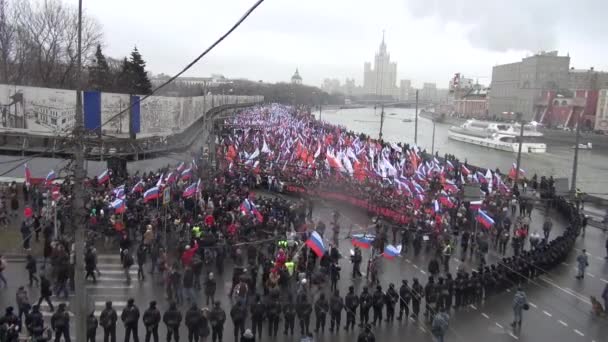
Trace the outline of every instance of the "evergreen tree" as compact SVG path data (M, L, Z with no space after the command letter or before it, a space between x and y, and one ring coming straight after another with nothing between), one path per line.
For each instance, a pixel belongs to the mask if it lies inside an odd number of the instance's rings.
M141 94L143 95L150 94L152 90L152 86L145 69L146 64L136 47L135 47L131 54L129 62L129 70L132 89L134 94Z
M129 61L128 61L126 57L121 61L120 70L116 78L116 90L121 93L134 94L131 69L132 69Z
M89 88L96 90L103 91L111 91L111 72L105 57L102 52L101 45L98 44L94 59L92 64L89 68Z

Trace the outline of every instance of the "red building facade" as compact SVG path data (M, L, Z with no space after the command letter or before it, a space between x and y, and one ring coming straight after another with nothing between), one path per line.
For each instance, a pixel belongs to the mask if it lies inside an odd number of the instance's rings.
M542 91L541 97L535 103L536 113L535 120L549 127L572 128L576 127L577 119L581 116L582 128L590 130L594 128L596 111L597 110L598 94L598 90L575 90L571 92L564 93L553 90Z

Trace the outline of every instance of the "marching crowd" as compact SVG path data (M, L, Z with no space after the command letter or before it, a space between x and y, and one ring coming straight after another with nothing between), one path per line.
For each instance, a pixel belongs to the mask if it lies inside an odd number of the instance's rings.
M520 327L527 300L520 286L562 262L573 247L582 219L573 205L554 197L552 179L531 177L529 190L512 183L512 169L507 176L496 170L479 170L449 155L444 158L427 154L415 146L385 143L310 119L305 113L283 106L273 105L245 110L216 129L218 133L212 157L206 151L194 156L192 161L152 172L132 175L105 172L87 182L87 245L84 260L87 281L97 281L97 250L118 247L127 282L131 282L130 269L137 266L138 281L145 281L148 274L165 289L168 309L162 313L154 300L142 314L132 298L119 316L109 301L99 317L91 313L87 318L88 341L96 341L97 328L103 329L103 341L115 341L119 318L125 330L125 341L139 340L140 321L145 328L145 341L158 341L159 324L166 325L166 340L179 340L180 326L186 326L189 341L222 341L225 321L232 320L234 341L262 341L265 322L268 339L298 331L303 342L323 336L329 315L329 333L352 332L359 325L358 342L375 341L374 328L386 322L415 320L424 325L441 342L448 330L451 311L478 303L509 288L517 289L513 302L514 328ZM16 293L16 309L9 306L0 321L0 341L16 341L21 330L37 341L70 341L70 316L64 303L54 308L51 295L67 297L73 289L76 257L68 223L70 206L59 206L61 220L54 221L41 204L41 194L49 187L59 203L69 201L71 184L69 178L56 186L49 177L40 185L27 187L25 202L34 210L22 223L24 238L43 236L42 266L30 254L25 265L30 286L40 286L40 299L33 301L24 285ZM348 231L353 247L350 258L352 279L362 277L362 247L373 251L364 273L369 280L359 293L352 285L343 296L337 286L343 278L340 227L346 225L337 209L329 220L313 219L314 197L330 192L332 196L346 196L379 218L370 229ZM378 270L381 260L411 253L417 256L424 250L428 257L428 279L403 279L400 284L383 283ZM531 212L537 195L566 216L570 224L562 235L551 237L552 221L531 223ZM218 300L216 275L224 275L226 265L232 265L232 283L227 304ZM300 200L286 200L276 196L266 198L254 195L253 190L259 188L286 192L290 186L303 190ZM463 187L470 185L478 186L485 194L481 201L463 199ZM470 268L449 269L451 258L470 259ZM39 306L45 300L53 313L49 327L44 321ZM169 205L163 206L164 189L169 189ZM0 276L7 263L0 258Z

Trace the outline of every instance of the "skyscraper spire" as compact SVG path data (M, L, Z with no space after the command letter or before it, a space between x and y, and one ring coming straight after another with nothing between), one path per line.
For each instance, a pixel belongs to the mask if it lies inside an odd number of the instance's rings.
M380 55L385 55L386 53L385 35L385 31L383 28L382 35L382 41L380 45L379 50Z

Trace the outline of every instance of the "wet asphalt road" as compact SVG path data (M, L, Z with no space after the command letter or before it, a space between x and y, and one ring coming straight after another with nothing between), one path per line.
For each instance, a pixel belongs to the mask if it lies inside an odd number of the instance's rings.
M573 251L566 263L557 267L545 276L528 283L525 287L531 307L524 315L524 322L521 331L513 332L509 326L512 319L511 303L513 292L504 293L493 297L478 307L474 306L451 313L450 328L445 341L588 341L604 341L608 333L608 323L605 318L597 318L590 315L589 294L599 297L608 280L608 263L604 258L606 252L604 246L606 235L598 229L588 228L586 236L578 238L577 249L586 248L589 255L588 274L583 281L575 279L575 261L578 251ZM102 311L105 300L112 300L118 312L125 305L128 298L134 298L142 313L147 308L149 301L156 300L162 313L169 307L158 278L152 279L148 274L144 282L137 281L135 266L131 271L134 282L127 286L117 255L99 255L99 266L101 276L97 284L86 284L91 310ZM398 289L402 279L418 277L424 286L427 277L426 270L430 258L423 252L415 258L410 250L408 255L392 260L382 260L381 282L385 290L392 281ZM340 250L347 257L352 246L346 237L349 226L353 225L355 230L365 228L372 222L365 212L341 205L321 201L316 203L313 217L328 222L333 208L338 208L342 214ZM378 341L432 341L428 326L421 322L395 322L391 324L383 323L373 329ZM16 288L20 285L28 283L23 261L9 259L9 265L4 273L9 282L9 288L0 290L0 307L14 305ZM346 257L340 261L342 270L339 288L341 294L345 295L349 286L354 285L358 294L366 283L365 279L352 280L350 276L352 266ZM216 296L228 314L230 309L228 293L231 283L232 267L228 265L224 274L217 278L218 288ZM337 334L324 333L315 336L315 341L351 341L359 334L356 328L354 333L341 331ZM265 323L263 341L298 341L299 335L296 321L296 335L287 337L280 334L276 339L266 336L267 328ZM541 229L543 212L534 210L531 230ZM233 341L232 323L229 316L225 326L224 341ZM565 224L556 217L552 234L560 234ZM38 298L38 288L31 288L29 296L33 300ZM186 330L183 324L180 333L182 342L188 338ZM454 272L459 262L454 257L449 268ZM161 324L159 333L161 340L165 340L165 327ZM119 322L118 340L122 342L124 332ZM497 259L496 252L490 251L489 262ZM139 335L143 342L144 328L140 321ZM369 257L369 251L364 250L363 266ZM182 305L181 310L185 314L188 305ZM98 329L98 340L101 340L101 329ZM314 313L311 320L311 327L314 327ZM48 307L42 306L43 311L48 312ZM467 270L472 269L466 260ZM50 312L46 318L50 322ZM345 314L341 319L344 325ZM323 290L329 294L328 287ZM460 255L456 249L454 255ZM283 324L281 320L280 332Z

